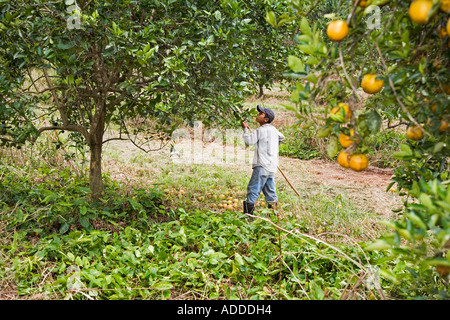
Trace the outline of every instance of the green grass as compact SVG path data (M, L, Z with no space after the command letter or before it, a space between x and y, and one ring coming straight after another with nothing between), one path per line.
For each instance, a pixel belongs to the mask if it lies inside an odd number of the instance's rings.
M285 156L297 158L306 160L324 157L323 150L323 140L315 138L315 130L311 128L304 130L297 126L296 125L280 128L280 131L284 134L286 138L283 144L280 145L279 151L281 156Z
M255 213L263 218L251 222L242 219L242 206L251 172L251 165L183 165L172 163L166 151L145 154L122 144L108 144L105 149L103 166L106 189L102 200L90 203L87 178L88 167L76 154L66 161L64 148L55 149L53 136L40 139L34 147L2 151L0 161L0 297L5 290L17 299L318 299L337 299L351 296L366 299L380 298L379 292L356 282L364 283L368 265L375 262L380 255L363 253L360 246L382 232L373 226L378 217L357 207L344 192L331 190L326 186L314 184L301 191L302 197L297 196L281 176L277 182L280 207L276 212L258 203ZM306 159L317 157L312 129L299 132L295 127L280 127L287 138L286 149L280 153ZM233 208L217 207L232 198ZM380 279L387 289L389 284Z
M178 297L204 299L338 299L366 268L367 263L360 262L362 252L359 247L350 245L341 239L328 239L318 236L319 232L337 230L354 218L364 218L364 214L356 212L344 195L338 198L324 194L301 199L285 188L279 192L281 207L277 212L258 206L256 213L269 220L257 219L250 222L242 218L240 204L231 210L210 207L222 201L213 197L222 195L243 200L251 170L246 167L227 167L198 165L180 166L153 155L131 156L134 161L128 162L119 151L109 150L105 155L105 194L102 201L91 204L88 199L87 180L60 162L57 170L40 161L30 162L24 167L16 169L13 158L2 157L0 168L1 182L0 254L3 258L0 264L0 295L3 288L13 288L17 299L172 299ZM127 179L122 181L114 180L107 169L113 163ZM364 297L375 297L377 293L362 287L351 289ZM25 147L21 152L21 160L28 154ZM335 228L325 221L333 221Z
M393 158L393 154L399 150L400 144L405 142L406 138L405 134L397 132L392 130L387 129L385 130L381 130L379 134L370 136L367 141L367 146L368 144L370 150L371 164L377 167L386 168L396 168L399 164L399 160Z

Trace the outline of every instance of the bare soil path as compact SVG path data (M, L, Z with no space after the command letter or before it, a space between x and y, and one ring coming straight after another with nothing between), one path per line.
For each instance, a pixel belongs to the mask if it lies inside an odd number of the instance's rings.
M397 193L385 191L391 180L393 169L381 169L370 165L364 172L358 172L343 168L336 162L321 160L304 160L286 157L279 157L279 166L290 182L302 196L307 197L318 192L333 196L344 194L353 201L356 206L366 211L374 213L382 219L391 219L395 214L391 211L402 206L402 199ZM170 157L170 146L156 152L144 153L127 141L115 141L108 144L105 153L104 170L112 174L115 179L122 180L131 176L156 176L164 172L164 167L169 165L173 161ZM276 181L283 189L295 193L280 172L276 172ZM232 170L251 172L251 165L243 165L221 164L228 167ZM244 148L236 146L233 153L249 153L248 149L244 152ZM142 157L143 166L133 164L138 157ZM177 143L178 151L183 146ZM250 159L254 153L250 152ZM188 141L183 144L188 145Z
M346 193L348 197L354 201L357 206L375 213L385 219L393 217L392 209L398 208L402 203L401 198L398 194L391 192L386 192L388 185L392 182L391 179L393 173L393 169L382 169L370 166L364 172L356 172L352 170L343 168L335 162L320 160L303 160L284 157L280 157L280 167L299 193L306 192L314 189L314 186L321 185L330 188L326 191L331 194ZM285 179L280 175L280 179Z

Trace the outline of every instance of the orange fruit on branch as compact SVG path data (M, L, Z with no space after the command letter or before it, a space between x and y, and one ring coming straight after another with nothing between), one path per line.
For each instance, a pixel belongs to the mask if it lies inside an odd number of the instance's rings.
M368 159L366 155L364 154L355 154L351 156L349 164L350 168L355 171L361 171L365 170L368 166Z
M360 0L358 4L358 6L362 8L366 8L368 5L368 1L364 0Z
M349 153L345 152L343 149L338 155L337 160L340 165L345 168L349 168L350 166L350 161L351 157Z
M380 92L382 89L384 85L384 81L380 79L381 80L376 80L377 74L365 74L361 82L361 86L365 93L374 94Z
M450 0L440 0L440 9L445 12L448 13L450 13Z
M342 106L344 109L345 117L345 121L347 121L351 118L352 114L351 110L350 109L348 104L343 103L339 103L338 106L339 107L334 107L330 110L330 114L340 114L341 108Z
M362 8L366 8L368 6L368 2L370 1L362 0L353 0L352 3L355 4L353 3L357 2L358 6Z
M417 126L410 126L407 130L406 134L409 139L417 141L417 140L421 140L423 137L423 131Z
M339 135L338 140L342 147L347 148L353 143L356 142L354 138L354 129L350 129L350 136L342 132Z
M326 31L329 38L334 41L342 41L348 34L349 30L348 26L346 22L342 20L336 20L331 22L328 26Z
M428 21L428 15L434 3L430 0L415 0L410 4L409 11L409 15L412 21L413 21L418 24L426 24Z

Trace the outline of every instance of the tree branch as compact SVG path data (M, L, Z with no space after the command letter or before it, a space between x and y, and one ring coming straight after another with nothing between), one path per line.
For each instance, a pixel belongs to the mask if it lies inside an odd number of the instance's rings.
M57 89L61 89L66 88L63 86L52 86L54 87L49 87L44 89L40 91L25 91L22 93L27 94L41 94L48 91L52 91Z
M394 17L395 9L398 7L396 6L393 11L394 11L391 15L391 16L386 26L380 34L375 43L376 48L382 64L384 70L388 78L388 81L391 89L396 99L402 110L406 115L411 122L416 126L425 134L429 136L433 136L423 128L409 112L406 107L401 100L398 95L391 77L389 72L384 58L380 48L379 46L379 42L385 30L387 30L392 21Z
M361 100L361 99L357 93L354 85L349 76L345 67L344 61L341 48L341 43L339 43L339 52L340 62L343 69L344 74L347 80L351 86L352 88L352 92L354 96L355 97L356 97L358 101Z
M65 130L69 131L78 132L82 134L87 141L88 141L88 133L86 128L84 127L79 126L75 125L64 125L62 126L51 126L39 128L37 131L37 136L38 136L45 131L58 130Z
M59 111L64 125L68 125L68 119L66 114L64 111L62 104L61 104L57 95L55 91L55 89L50 89L51 92L56 105ZM43 68L43 72L49 89L54 87L51 85L51 81L47 71L46 68Z

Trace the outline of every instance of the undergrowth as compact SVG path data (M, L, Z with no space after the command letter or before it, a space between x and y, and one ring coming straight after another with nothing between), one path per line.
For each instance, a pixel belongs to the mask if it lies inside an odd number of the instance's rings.
M172 299L180 297L190 299L338 299L344 295L356 298L379 298L379 292L369 286L367 265L370 259L358 245L331 244L301 232L302 227L292 214L286 213L281 219L275 210L263 209L260 213L268 218L242 219L242 214L233 210L215 211L207 209L170 209L164 206L164 194L155 189L129 189L105 176L105 196L97 202L90 202L86 179L70 170L52 170L43 164L27 175L16 172L3 163L0 167L1 240L0 245L0 292L13 289L16 298L39 297L43 299Z

